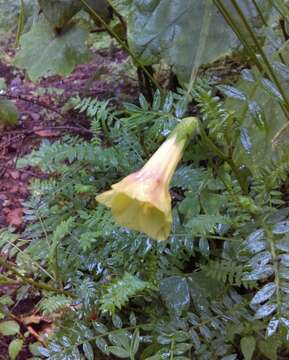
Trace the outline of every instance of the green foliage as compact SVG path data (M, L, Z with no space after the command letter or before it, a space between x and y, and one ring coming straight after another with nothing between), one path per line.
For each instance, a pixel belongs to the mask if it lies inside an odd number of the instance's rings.
M230 260L224 260L220 261L211 261L207 264L202 267L203 271L210 277L217 280L222 281L225 283L229 283L233 285L242 286L247 284L242 280L243 272L243 267L242 265Z
M132 7L128 23L128 37L131 48L142 61L146 64L157 63L161 57L169 64L174 66L174 70L182 81L188 81L193 67L215 60L228 52L234 40L234 36L224 21L210 1L201 1L187 0L180 2L176 5L174 1L161 1L131 1Z
M51 296L47 298L42 299L40 303L38 305L39 310L42 311L44 315L49 315L61 311L59 310L63 310L69 306L72 302L72 300L67 297L63 295L54 295L56 296Z
M15 334L19 333L20 329L20 328L19 324L15 321L11 321L13 320L9 321L5 321L0 323L0 333L5 336L15 335Z
M13 125L17 124L19 115L18 112L18 110L15 104L9 100L5 99L0 99L0 126L7 125Z
M84 44L80 46L80 36L83 44L85 38L79 34L79 19L74 19L74 15L83 10L89 13L97 26L100 22L117 41L123 46L122 35L119 37L118 27L122 28L121 32L125 33L124 27L127 28L127 38L128 48L125 46L138 66L157 64L162 60L172 67L182 82L188 83L195 70L201 66L225 56L238 46L238 42L232 30L213 3L209 0L201 2L194 0L185 0L177 5L172 1L143 1L123 0L117 1L97 0L65 0L57 1L53 0L45 1L39 0L38 4L47 21L45 28L37 22L34 26L34 31L29 35L23 35L27 40L22 42L20 53L16 57L18 66L28 71L30 78L34 81L41 77L51 74L69 74L76 64L84 61ZM57 38L58 64L45 62L45 66L39 66L36 73L31 70L32 65L26 57L22 60L23 55L31 51L28 40L37 42L40 49L42 41L46 45L56 38ZM238 0L238 4L244 12L250 23L256 28L260 28L261 19L266 20L272 12L272 5L270 0L256 0L256 7L247 0ZM247 36L246 29L243 23L238 17L236 11L229 0L225 0L225 6ZM116 10L122 14L123 20L114 26L109 23L111 19L110 4ZM72 42L68 36L69 32L78 34ZM86 26L91 29L90 22L86 20ZM78 42L78 46L73 46L73 42ZM69 65L67 57L72 59ZM260 15L256 9L262 11ZM39 32L36 38L35 32ZM68 42L70 50L67 50ZM37 59L31 59L36 63ZM79 46L80 51L76 51Z
M61 34L55 33L50 27L46 20L43 18L33 25L30 31L22 36L20 42L20 50L15 59L15 65L23 69L27 70L28 74L33 82L44 76L48 76L57 74L64 75L70 74L74 68L76 64L85 62L89 59L85 43L88 33L84 28L78 27L68 27L62 30Z
M23 344L23 340L19 339L14 339L9 345L8 352L11 360L15 360L22 349Z
M173 358L233 358L241 350L247 359L258 354L267 354L266 336L277 342L271 349L273 358L286 343L285 335L288 330L288 317L284 305L287 301L287 252L288 212L279 190L288 173L288 158L286 154L267 169L260 168L259 175L250 181L249 193L243 193L236 173L210 144L202 133L190 142L183 163L177 171L172 182L174 209L173 232L167 242L155 242L141 234L121 228L114 222L108 210L96 204L95 195L129 173L140 168L144 162L156 149L184 113L184 92L163 96L156 92L152 106L140 95L140 105L125 104L124 110L115 111L108 101L75 98L73 102L76 109L91 118L91 138L88 142L78 138L66 137L53 143L44 142L38 150L18 161L18 166L34 165L51 174L51 180L33 182L31 186L31 198L25 203L27 219L30 223L21 237L3 231L1 246L9 250L26 276L31 275L31 263L38 279L54 286L60 284L69 290L69 294L58 295L46 293L38 308L45 313L61 312L64 316L59 322L58 330L50 340L48 348L38 348L41 354L54 360L79 357L82 351L88 360L96 357L98 351L117 358L144 359L159 359L168 354ZM240 132L231 130L229 140L226 134L239 123L234 113L225 109L223 103L212 96L212 87L204 81L196 83L190 95L197 103L201 113L201 122L208 130L209 139L222 151L235 144ZM29 241L24 251L17 243Z
M145 291L143 290L152 288L150 284L146 282L140 280L136 277L126 272L123 277L115 282L110 284L105 290L105 292L99 300L101 305L100 310L104 312L108 312L113 315L117 309L121 309L128 301L131 297L135 296L140 292Z
M151 64L158 63L160 58L168 64L172 65L180 80L184 82L189 82L193 68L198 68L200 65L209 63L228 54L231 50L237 46L237 42L233 32L224 19L217 10L212 1L185 0L177 4L172 0L159 0L155 1L129 1L130 5L128 20L128 38L131 49L145 64ZM244 10L247 17L258 26L256 10L251 4L251 1L243 0L237 1ZM262 10L265 17L270 9L270 1L264 0L256 1ZM229 1L225 1L225 5L232 16L237 17L235 12ZM243 27L242 21L238 26ZM126 4L127 0L122 2Z
M84 4L79 0L38 0L39 5L45 16L49 22L54 28L59 29L63 28L71 19L76 14L83 8L86 8ZM90 7L100 15L105 18L108 16L108 4L106 0L86 0L87 5Z
M52 0L38 0L39 7L43 11L44 15L48 21L54 28L62 29L81 8L81 2L77 0L62 0L58 1Z
M9 259L14 259L18 272L12 272L19 280L28 283L26 291L33 285L44 293L38 309L47 314L58 312L62 315L55 324L55 333L49 338L47 347L37 348L41 356L54 360L99 358L102 354L116 358L151 360L167 359L232 360L241 356L245 359L288 357L289 229L288 184L289 158L287 150L287 123L289 111L287 95L288 68L286 64L287 43L282 45L280 28L272 28L264 15L258 34L263 36L262 42L255 36L252 18L246 11L260 17L260 7L268 2L227 1L232 9L231 26L256 65L242 72L243 80L233 84L217 84L212 81L193 81L190 88L167 93L155 92L151 104L140 94L138 104L126 104L120 109L113 108L112 101L78 97L70 100L76 110L84 114L91 120L91 137L87 139L67 136L52 143L44 141L38 149L18 161L18 167L34 166L50 175L49 180L32 182L30 198L24 203L27 226L21 234L6 230L0 232L0 251ZM169 135L179 120L193 112L199 116L199 133L190 140L181 165L177 170L171 184L173 211L172 233L167 241L157 242L142 234L117 226L109 211L96 203L95 196L143 165ZM173 9L170 3L137 1L134 16L143 15L139 21L151 23L148 41L166 22L156 20L168 15L162 9L180 10L178 3ZM7 309L12 303L8 296L0 299L3 324L7 323ZM186 51L172 60L183 67L187 52L194 51L185 41ZM169 40L166 31L157 33L156 44L161 39ZM273 46L268 33L280 41L277 49ZM245 27L245 40L238 31L238 26ZM278 1L271 4L279 11L284 12ZM141 55L150 54L152 41ZM7 271L1 280L5 281L12 274ZM176 18L172 10L173 25ZM244 23L241 13L248 21ZM189 104L194 104L192 112Z
M7 31L15 30L17 27L17 18L19 15L20 10L21 6L20 1L10 0L1 0L0 3L0 10L1 8L0 17L0 35L7 35ZM35 8L34 0L24 0L25 17L27 18L32 15Z

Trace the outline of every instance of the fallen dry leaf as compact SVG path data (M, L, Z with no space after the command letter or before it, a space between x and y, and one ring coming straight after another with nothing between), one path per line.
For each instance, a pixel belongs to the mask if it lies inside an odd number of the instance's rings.
M48 138L52 137L56 137L60 135L60 132L55 130L46 129L40 130L35 129L34 132L37 135L41 137L45 137Z
M20 172L16 170L15 171L11 171L10 174L10 175L14 180L18 180L20 176Z
M35 315L31 315L29 316L28 316L21 318L21 320L25 325L34 324L38 324L45 319L41 316Z
M7 215L6 218L7 223L11 226L16 226L16 227L21 225L22 223L23 212L23 208L15 208L17 209L10 210Z

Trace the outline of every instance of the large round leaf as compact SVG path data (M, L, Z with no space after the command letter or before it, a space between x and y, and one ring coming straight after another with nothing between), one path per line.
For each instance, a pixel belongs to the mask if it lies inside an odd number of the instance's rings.
M55 28L61 28L65 26L75 14L77 14L82 8L90 13L89 7L90 8L103 18L107 19L109 15L109 3L105 0L86 0L83 2L80 0L38 0L39 5L49 23Z
M189 79L193 68L215 60L229 52L237 43L235 35L211 0L184 0L180 1L170 0L130 0L131 7L128 22L128 36L129 44L132 50L140 59L146 65L157 63L160 59L164 59L168 64L172 65L180 80L187 82ZM239 0L238 2L247 18L251 21L257 19L257 14L256 9L249 0ZM236 12L229 0L225 0L224 4L231 14L238 22L241 26L241 20L236 16ZM270 0L258 0L257 2L263 10L268 6ZM127 3L127 0L123 0L122 3Z
M81 9L81 2L78 0L38 0L39 5L49 23L55 28L61 28L66 25L69 20Z
M20 42L20 50L16 56L15 61L15 65L26 70L31 80L35 81L42 77L57 74L66 76L69 75L77 64L88 61L88 55L87 48L85 44L88 35L88 31L78 26L70 26L62 30L59 34L54 31L45 19L40 19L40 21L34 24L30 31L22 36Z

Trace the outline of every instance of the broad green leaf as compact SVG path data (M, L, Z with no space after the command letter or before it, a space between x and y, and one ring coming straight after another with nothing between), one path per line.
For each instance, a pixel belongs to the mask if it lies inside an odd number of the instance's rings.
M19 339L15 339L9 344L8 351L9 355L11 360L15 360L20 352L22 348L23 344L23 340Z
M174 350L174 355L181 355L187 352L192 346L192 344L182 343L178 343L180 344L177 344Z
M270 337L275 334L278 328L279 324L279 319L278 319L274 317L274 318L271 319L267 327L266 331L266 335L269 337Z
M130 46L133 51L141 60L144 64L150 64L158 62L161 57L169 64L173 66L179 78L183 81L188 82L194 65L198 67L201 64L210 62L227 53L235 40L234 34L226 25L224 20L210 0L201 1L189 0L184 0L176 2L175 0L162 0L144 1L134 1L128 23L128 38Z
M19 324L15 321L12 320L10 321L1 322L0 325L0 333L5 336L9 336L17 334L20 332L20 328Z
M4 295L0 297L0 306L5 305L6 305L10 306L14 304L14 302L9 295Z
M39 5L49 23L55 28L61 28L66 25L69 20L81 9L81 2L77 0L38 0Z
M280 250L286 252L288 252L289 254L289 242L287 238L285 238L276 242L276 247Z
M266 249L265 232L261 229L259 229L250 234L247 240L246 245L247 249L252 253L258 253L261 251Z
M272 232L275 234L284 234L289 232L289 221L284 221L282 222L281 222L277 224L273 227Z
M85 0L85 2L88 6L85 5L83 1L77 0L81 3L82 9L88 12L93 14L91 10L89 9L92 9L98 15L102 17L102 19L106 21L107 23L111 18L111 12L109 8L109 2L106 0Z
M251 360L253 359L253 355L256 347L256 341L254 337L252 336L246 336L241 339L241 343L240 344L241 346L241 350L244 356L244 360Z
M289 255L287 254L283 254L279 256L280 259L280 263L284 266L289 267Z
M36 81L44 76L49 76L57 74L66 76L70 74L77 64L88 61L88 54L85 42L88 35L88 31L78 26L68 27L59 34L53 31L45 19L41 18L38 22L34 24L30 31L22 36L20 42L21 47L15 59L15 65L27 71L29 76L32 81Z
M2 77L0 77L0 90L6 90L7 86L6 81L6 79Z
M262 251L255 255L250 259L248 263L251 267L252 269L256 269L266 265L272 260L272 254L268 251Z
M17 124L18 119L19 115L18 110L15 104L9 100L5 99L0 99L0 126L1 124L8 125L13 125Z
M289 67L284 64L280 62L274 62L272 65L276 72L281 75L281 77L285 80L289 80Z
M240 140L242 145L244 149L247 153L251 153L250 152L252 148L252 143L249 135L248 134L247 129L243 128L241 128L240 131Z
M29 345L29 349L32 355L37 356L41 356L41 353L39 351L39 347L43 345L39 342L34 342L36 343L30 343Z
M50 354L49 350L43 347L44 346L39 346L38 348L38 352L42 355L40 356L45 356L43 357L47 358L51 355Z
M108 336L111 343L116 346L121 347L129 351L130 345L130 336L127 332L123 331L121 331L117 333L112 333Z
M184 0L180 1L170 0L145 0L129 1L123 0L122 3L131 3L130 13L128 20L128 40L131 49L140 60L146 65L158 62L162 58L173 67L180 80L184 82L189 82L193 67L196 68L203 64L208 63L217 59L225 55L233 49L238 43L234 34L225 21L211 0ZM247 18L255 21L258 17L256 10L251 1L245 0L239 0L238 2ZM262 10L265 17L271 4L268 0L260 0L256 2ZM226 0L225 5L233 16L235 13L230 1ZM242 31L246 34L244 26ZM240 26L243 24L239 21Z
M275 283L269 283L264 286L263 286L261 290L258 291L251 301L252 306L253 305L256 305L266 301L267 300L271 298L271 297L274 293L276 289L276 287Z
M257 311L255 315L256 320L257 319L261 319L270 315L276 310L277 306L276 304L264 304L266 305L262 305Z
M93 325L94 327L97 332L97 333L104 334L107 332L108 332L108 328L103 324L99 322L93 322Z
M192 328L190 330L190 334L191 340L195 349L198 350L201 346L201 341L199 336L196 331Z
M201 214L197 216L188 221L187 226L192 232L193 233L199 235L205 235L216 228L217 224L225 224L229 221L223 216L219 215L209 215Z
M140 341L140 337L139 330L140 329L136 328L133 334L131 342L131 352L134 356L137 352L139 347Z
M106 354L107 355L109 354L107 342L103 339L105 338L100 337L98 338L96 338L95 343L99 350Z
M243 114L242 118L239 118L242 127L242 131L236 142L236 146L233 156L234 160L238 166L247 166L253 174L259 174L260 169L272 164L272 162L278 159L280 155L286 150L289 143L289 125L280 105L281 100L279 92L273 83L266 79L262 79L255 73L257 79L254 83L242 80L236 86L236 88L246 94L248 98L248 102L241 102L231 98L227 100L227 107L231 110L235 111L236 115ZM250 140L250 146L244 146L244 130L246 133L246 139ZM282 85L286 93L288 92L288 84L282 83Z
M94 358L93 348L92 348L91 344L87 342L83 344L83 351L87 360L93 360Z
M245 101L246 101L247 97L245 93L236 88L232 86L226 85L220 85L219 84L218 89L227 96L238 100Z
M190 296L188 284L186 279L178 276L171 276L173 277L166 278L162 280L160 286L160 290L161 296L165 302L168 308L173 312L179 314L185 309L189 306L190 300Z
M80 0L38 0L39 5L49 23L55 28L60 29L66 25L72 18L76 14L83 8L85 10L91 12ZM108 19L109 15L109 8L107 0L85 0L88 6L94 10L97 14L102 16L104 19Z
M116 314L113 314L112 318L112 322L115 327L120 329L121 327L122 329L123 324L122 320L120 316Z
M194 304L203 304L208 298L212 299L221 294L223 290L222 286L223 282L215 279L213 279L206 274L204 271L193 272L190 278L189 284L191 296ZM200 321L190 312L190 321L193 325L197 325Z
M270 94L269 95L274 97L279 101L283 101L282 95L281 94L274 84L269 80L264 78L264 79L261 80L261 83L266 91Z
M226 198L224 195L212 193L207 190L201 193L200 200L201 205L206 214L211 215L220 215L220 211L226 202Z
M20 1L10 0L0 0L0 34L1 36L3 31L3 35L7 35L7 31L15 29L15 26L17 23L19 12L21 6L21 2ZM24 0L25 15L25 19L28 19L33 12L34 9L36 8L34 0Z
M263 266L254 270L251 273L245 274L244 273L243 280L254 281L260 280L264 280L271 276L274 272L274 270L273 266L269 265L265 265L267 266Z
M122 348L117 346L109 346L108 349L112 354L120 358L129 358L130 355L129 352Z
M280 346L281 346L280 339L281 338L276 337L272 336L274 337L267 338L266 340L262 340L258 342L258 349L260 350L261 354L265 356L266 359L273 360L277 360L278 358L277 351Z

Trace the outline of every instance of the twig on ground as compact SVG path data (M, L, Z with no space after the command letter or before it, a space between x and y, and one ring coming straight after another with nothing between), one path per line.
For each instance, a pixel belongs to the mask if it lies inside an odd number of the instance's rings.
M6 93L2 93L4 94L0 94L0 98L1 97L7 98L11 100L15 100L27 102L32 104L38 106L45 108L57 114L61 117L65 119L66 119L66 116L63 114L57 109L51 106L40 101L35 99L31 99L26 97L24 97L21 95L14 95Z
M64 130L72 132L87 134L91 135L91 131L90 130L83 127L70 126L68 125L66 126L44 127L43 128L31 129L18 129L7 131L4 132L3 135L12 135L23 134L27 135L35 133L35 131L47 131Z

